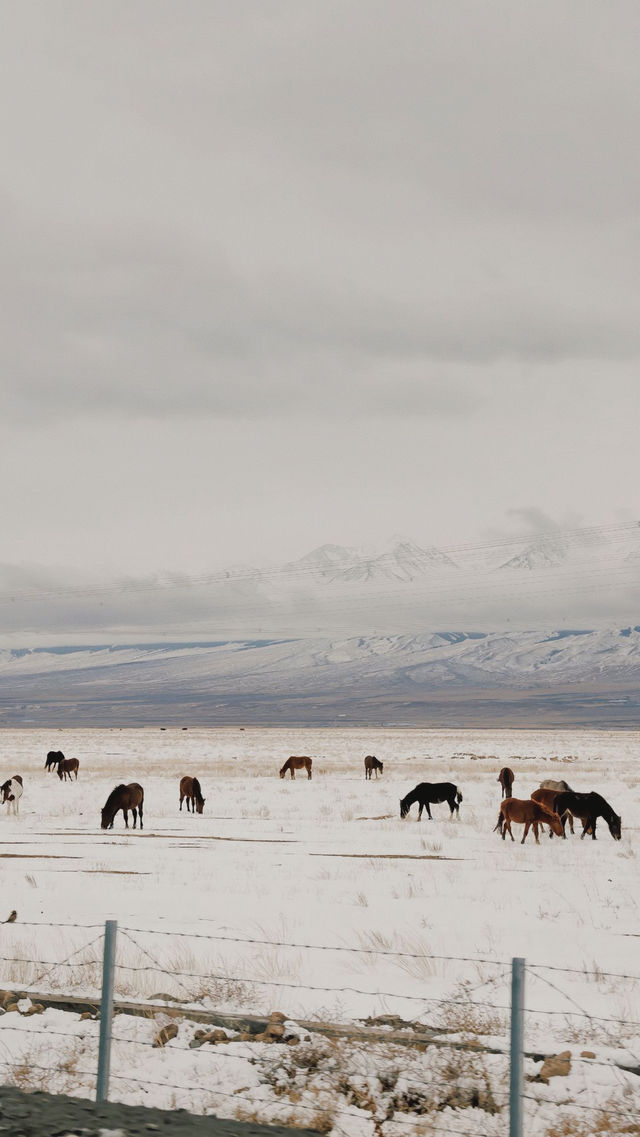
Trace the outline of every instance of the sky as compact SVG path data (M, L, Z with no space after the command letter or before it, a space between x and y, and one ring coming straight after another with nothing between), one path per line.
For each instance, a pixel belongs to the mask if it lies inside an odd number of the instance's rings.
M112 0L100 5L77 0L5 2L1 5L0 83L3 153L0 286L3 371L0 398L3 565L9 570L69 582L95 574L201 573L232 563L266 564L294 558L325 542L375 545L397 531L439 547L555 528L622 523L640 517L638 358L640 354L640 75L637 64L640 12L636 0L555 2L379 0L249 0L231 5L210 0Z

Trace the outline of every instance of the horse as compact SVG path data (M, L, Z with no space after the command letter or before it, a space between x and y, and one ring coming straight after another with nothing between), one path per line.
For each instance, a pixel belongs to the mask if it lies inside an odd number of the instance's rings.
M119 784L113 789L106 802L101 812L101 829L113 828L114 819L117 812L122 809L126 828L128 828L128 810L131 809L133 814L133 828L136 828L136 818L139 811L140 829L143 829L143 810L144 792L142 786L137 783L131 783L127 785Z
M542 787L532 792L531 797L532 800L540 802L553 812L558 812L556 808L556 801L558 797L558 791L554 788ZM565 829L567 819L569 822L571 834L574 834L573 817L569 811L565 811L562 815L563 825L563 837L566 837ZM550 838L554 832L550 829Z
M563 828L560 816L550 810L540 802L531 799L527 800L517 799L511 797L502 801L498 818L494 831L499 830L504 841L507 830L514 841L511 825L512 821L524 824L524 831L521 843L524 844L529 828L533 827L535 842L539 845L538 830L540 823L546 823L560 837L563 833Z
M430 809L430 804L441 803L446 801L449 805L451 818L456 812L459 816L459 804L463 799L455 784L449 782L437 783L424 782L419 784L400 801L400 818L405 818L409 812L411 805L417 801L419 805L418 820L421 820L423 808L425 808L429 819L432 820L432 815Z
M365 775L365 779L371 779L372 771L375 770L376 780L378 776L378 769L383 775L383 762L379 761L375 756L369 755L364 758Z
M0 787L1 800L0 804L7 804L7 816L11 813L18 817L19 813L19 801L23 793L23 778L19 775L14 775L13 778L6 780Z
M598 817L602 817L607 823L612 837L616 840L621 840L621 817L616 814L608 802L599 794L595 792L584 793L568 792L558 793L556 800L556 809L563 817L567 811L583 823L583 831L581 835L581 840L590 831L593 840L596 840L596 822Z
M279 771L279 775L282 780L285 776L288 770L293 780L295 777L295 770L306 769L308 779L312 779L312 758L305 756L290 756Z
M555 790L558 792L573 792L568 783L564 780L545 779L540 784L540 789L550 789Z
M183 801L186 797L187 811L195 812L202 815L206 798L205 800L202 795L200 783L197 777L183 776L180 782L180 810L182 810Z
M510 798L512 795L512 787L515 775L509 767L505 767L500 770L497 780L501 785L502 789L502 798Z
M58 763L57 773L60 780L71 780L72 773L75 773L75 780L77 781L79 766L79 761L76 757L71 759L61 759Z
M49 751L47 756L44 769L48 771L55 769L59 762L64 760L64 755L62 751Z

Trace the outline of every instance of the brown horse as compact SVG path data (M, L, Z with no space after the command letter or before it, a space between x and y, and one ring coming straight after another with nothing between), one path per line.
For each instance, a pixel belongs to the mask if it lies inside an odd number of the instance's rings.
M117 812L122 809L126 828L128 828L128 810L131 809L133 814L133 828L136 828L136 818L139 811L140 829L143 829L143 810L144 792L142 786L137 783L131 783L127 785L119 784L113 789L106 802L101 812L101 828L106 829L113 828L114 819Z
M312 758L305 756L290 756L280 770L279 775L281 779L285 777L285 774L289 771L292 779L295 779L295 770L306 769L307 773L308 779L312 779Z
M562 823L559 815L553 812L538 801L517 799L511 797L502 801L497 823L493 832L499 829L504 841L507 830L513 842L514 838L511 827L511 821L524 824L524 831L521 843L524 844L529 828L533 827L535 840L539 845L538 828L541 823L547 823L558 836L562 836L563 830Z
M364 758L365 778L371 780L372 770L373 772L375 769L376 781L378 776L378 769L383 775L383 762L379 761L375 756L369 755Z
M204 807L205 800L202 794L200 783L197 777L183 776L180 782L180 810L182 810L183 801L186 797L187 811L195 812L202 815Z
M77 780L79 767L79 761L76 757L71 759L61 759L58 763L57 772L60 780L71 780L72 773L75 773L75 780Z
M512 788L515 775L511 769L507 767L503 767L500 771L497 781L501 784L502 790L502 798L508 798L512 797Z
M556 805L556 801L559 791L554 788L542 787L532 792L531 796L532 800L540 802L553 812L557 812ZM573 816L567 809L562 816L563 826L564 827L568 818L571 833L574 834ZM550 838L554 835L550 829ZM563 836L567 836L565 834L563 828Z

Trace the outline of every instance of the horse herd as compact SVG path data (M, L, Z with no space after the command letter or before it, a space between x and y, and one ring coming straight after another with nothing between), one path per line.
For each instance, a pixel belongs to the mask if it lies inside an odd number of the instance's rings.
M595 792L574 792L566 781L548 779L542 782L539 788L532 792L529 799L517 799L512 796L512 789L515 776L510 768L504 767L500 772L497 779L502 788L502 799L497 823L493 831L499 830L504 841L507 831L514 841L511 825L512 821L524 825L523 844L531 826L538 844L538 830L548 824L550 837L554 834L565 838L567 820L573 833L573 819L578 817L583 826L581 838L590 833L593 840L596 840L596 827L598 818L604 819L614 840L621 840L621 818L601 795Z
M565 781L544 780L528 799L514 799L512 792L515 775L509 767L503 767L498 776L502 792L500 810L494 832L499 831L504 841L508 832L513 842L512 823L524 825L522 845L532 827L537 844L540 830L548 826L550 836L566 837L566 824L574 833L573 820L577 817L582 824L582 839L589 833L595 841L597 820L601 817L607 824L614 840L621 840L621 818L601 795L593 791L585 793L574 792ZM459 815L459 806L464 796L452 782L435 783L423 782L414 787L400 802L400 818L406 818L413 804L418 803L418 821L425 809L428 818L432 820L430 805L447 802L451 817ZM112 829L115 817L121 809L127 829L129 810L132 814L134 829L139 818L139 828L143 828L144 789L138 782L114 786L101 812L101 828ZM193 776L182 776L179 787L179 810L186 800L187 812L203 814L205 802L199 780ZM79 767L78 758L66 759L61 751L49 751L45 763L46 771L56 770L60 780L77 779ZM19 774L0 785L0 804L7 804L8 810L18 816L20 799L23 793L23 779ZM289 772L292 780L296 770L305 770L309 781L312 777L312 759L307 756L291 756L278 772L281 779ZM365 780L383 773L383 763L374 756L368 755L364 758Z

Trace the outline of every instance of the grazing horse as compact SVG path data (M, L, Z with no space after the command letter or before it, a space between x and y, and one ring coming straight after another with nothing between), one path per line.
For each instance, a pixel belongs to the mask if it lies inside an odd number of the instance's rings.
M409 812L411 805L417 801L419 805L418 820L421 819L423 808L425 808L429 819L433 819L429 805L445 802L449 804L451 818L456 812L459 816L459 804L463 799L455 784L448 782L442 783L420 783L400 801L400 818L405 818Z
M509 767L503 767L500 771L497 781L501 784L502 790L502 798L508 798L512 797L512 788L515 775Z
M0 791L1 797L0 804L7 804L7 815L12 812L15 816L19 816L19 801L23 793L23 778L19 775L14 775L13 778L6 780L0 787Z
M568 783L564 780L545 779L540 784L540 789L550 789L555 790L558 792L573 792Z
M375 770L376 781L377 779L379 769L381 776L383 773L383 762L379 761L375 756L369 755L364 758L365 775L365 779L371 779L372 771Z
M50 751L47 755L44 768L48 771L55 769L59 762L64 760L64 755L62 751Z
M312 779L312 758L305 756L290 756L278 773L281 779L283 779L288 770L293 780L295 777L295 770L306 769L308 779Z
M72 780L71 777L72 773L75 773L75 780L77 781L79 766L79 761L76 757L71 759L63 759L58 762L57 774L60 780Z
M581 835L581 840L590 831L592 839L596 841L596 819L601 816L607 823L612 837L616 840L621 840L621 817L617 815L607 801L599 794L595 792L584 793L564 792L558 794L556 798L556 810L564 818L567 811L583 823L583 831Z
M511 797L502 801L498 818L494 831L499 830L504 841L507 830L514 841L511 825L512 820L525 826L521 843L524 844L529 828L533 827L535 840L539 845L538 830L540 824L545 823L560 837L563 833L561 817L538 801L517 799Z
M542 787L532 792L531 796L532 800L540 802L553 812L559 812L556 807L556 802L559 795L558 791L554 788ZM563 837L566 837L565 829L567 819L569 822L571 834L574 834L573 817L569 811L566 811L561 815L563 823ZM550 828L550 837L553 837L553 832Z
M127 785L119 784L113 789L106 802L101 812L101 829L113 828L114 819L117 812L122 809L126 828L128 828L128 810L131 809L133 814L133 828L136 828L136 820L138 811L140 820L140 829L143 829L143 810L144 792L142 786L137 783L131 783Z
M183 776L180 782L180 810L182 810L183 801L186 797L187 811L202 813L204 808L205 800L202 794L200 783L197 777Z

